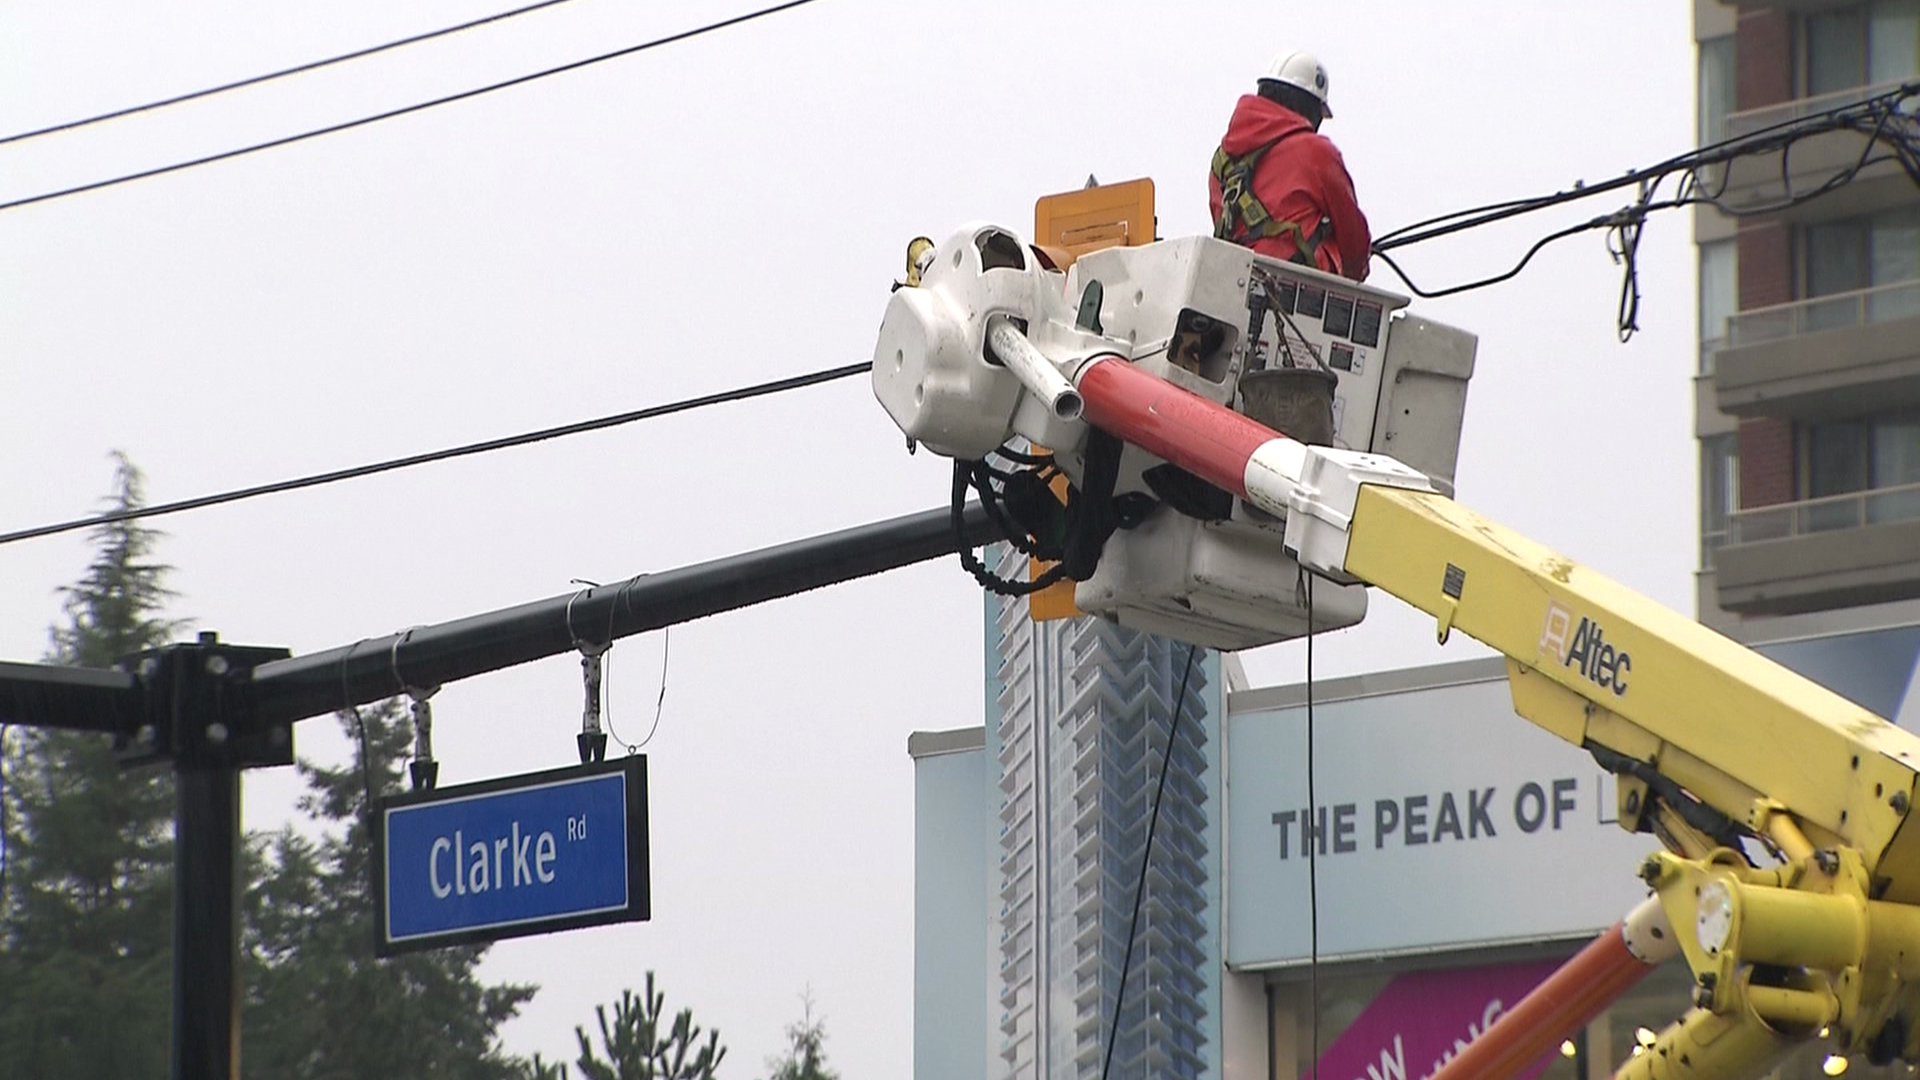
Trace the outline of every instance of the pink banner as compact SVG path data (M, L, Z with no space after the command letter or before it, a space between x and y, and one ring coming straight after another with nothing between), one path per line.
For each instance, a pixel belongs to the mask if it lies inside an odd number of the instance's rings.
M1557 961L1406 973L1393 979L1347 1030L1324 1051L1317 1065L1318 1080L1426 1080L1557 968ZM1551 1055L1517 1079L1534 1080L1551 1061Z

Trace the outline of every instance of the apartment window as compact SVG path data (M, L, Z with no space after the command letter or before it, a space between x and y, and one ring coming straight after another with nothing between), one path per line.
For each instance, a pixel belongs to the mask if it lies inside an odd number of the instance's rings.
M1802 25L1802 79L1804 96L1815 97L1852 88L1907 79L1920 73L1920 0L1881 0L1877 2L1807 15Z
M1867 297L1853 297L1807 307L1806 329L1816 330L1920 314L1920 287L1887 290L1880 287L1920 280L1920 207L1909 207L1876 215L1806 226L1801 233L1803 258L1803 294L1809 299L1870 289L1880 290Z
M1735 37L1729 35L1702 40L1699 45L1697 100L1697 143L1703 146L1724 140L1728 135L1727 118L1735 109Z
M1726 345L1729 332L1728 320L1736 313L1738 304L1737 247L1735 240L1729 239L1699 244L1698 309L1701 374L1712 374L1714 351Z
M1701 438L1700 516L1702 540L1701 565L1708 569L1714 564L1714 552L1726 541L1731 516L1739 505L1739 464L1738 437L1733 432Z
M1920 518L1920 434L1920 413L1904 412L1812 424L1802 426L1802 488L1806 498L1814 500L1865 492L1862 499L1837 499L1830 504L1808 507L1806 529L1816 531Z
M1846 420L1807 424L1804 430L1806 482L1805 489L1808 497L1815 499L1861 491L1871 486L1869 469L1872 435L1869 420Z
M1920 483L1920 415L1910 415L1888 422L1874 424L1871 472L1872 486L1878 488Z

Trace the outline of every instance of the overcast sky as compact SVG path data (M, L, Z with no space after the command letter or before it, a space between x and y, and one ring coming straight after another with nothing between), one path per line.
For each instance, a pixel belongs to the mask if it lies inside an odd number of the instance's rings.
M866 358L907 240L986 217L1028 231L1035 197L1100 179L1154 178L1163 236L1206 232L1205 169L1235 100L1280 48L1316 49L1331 69L1337 141L1377 231L1450 210L1612 176L1691 146L1693 59L1684 2L1087 3L820 1L797 11L539 83L236 161L0 214L0 532L86 513L110 486L109 450L129 452L161 502L614 412ZM733 1077L758 1071L810 985L847 1078L907 1076L910 1066L912 783L906 733L981 723L981 598L955 559L681 627L674 632L664 718L651 746L654 921L498 945L484 974L545 987L506 1035L512 1050L572 1057L571 1027L654 968L669 999L723 1030ZM946 462L908 456L862 379L766 400L164 520L180 614L232 641L310 651L567 591L570 578L613 580L944 504ZM1622 347L1612 332L1618 277L1597 233L1549 248L1517 282L1414 309L1481 335L1458 482L1461 501L1689 613L1697 515L1689 415L1695 315L1689 220L1672 213L1651 223L1642 248L1643 333ZM0 201L259 141L587 56L749 9L750 4L576 0L559 8L316 75L0 150ZM0 133L37 127L450 24L508 6L465 0L300 5L14 0L0 44ZM571 763L581 701L577 661L559 658L445 688L435 703L445 783ZM0 658L34 660L90 548L78 535L0 547ZM1372 618L1316 651L1322 677L1476 655L1473 645L1433 646L1431 622L1376 593ZM1428 287L1503 268L1537 234L1618 207L1608 200L1411 251L1404 263ZM646 730L661 672L658 636L624 642L611 653L611 722L629 740ZM248 776L248 824L286 821L297 782L285 769ZM1284 645L1245 657L1257 684L1299 681L1302 650ZM300 727L302 752L337 759L346 746L325 718Z

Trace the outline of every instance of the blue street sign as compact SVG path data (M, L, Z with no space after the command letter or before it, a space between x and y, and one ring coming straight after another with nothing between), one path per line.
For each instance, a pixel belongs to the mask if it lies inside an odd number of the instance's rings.
M379 801L375 834L374 887L380 931L379 954L492 940L614 922L646 920L650 913L645 757L633 756L618 760L399 795Z

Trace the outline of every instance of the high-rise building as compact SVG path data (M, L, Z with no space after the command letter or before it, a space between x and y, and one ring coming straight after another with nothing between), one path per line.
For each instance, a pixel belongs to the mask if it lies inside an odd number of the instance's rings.
M1702 206L1694 219L1699 261L1700 360L1695 409L1700 452L1701 556L1697 603L1701 620L1745 641L1778 636L1796 618L1820 633L1881 620L1865 606L1920 598L1920 190L1884 149L1870 153L1864 134L1832 132L1796 141L1788 151L1746 157L1701 178L1729 212ZM1699 139L1704 144L1751 133L1873 97L1920 78L1920 0L1754 2L1738 6L1695 0ZM1834 190L1802 203L1791 197L1845 179ZM1913 107L1887 122L1911 133Z
M1217 1042L1219 955L1217 757L1216 657L1185 644L1089 618L1033 622L1024 599L989 598L989 672L997 696L985 737L1000 817L997 850L998 951L989 1078L1012 1080L1091 1080L1101 1076L1110 1032L1114 1045L1111 1078L1198 1078L1210 1075L1208 1045ZM1156 792L1161 800L1129 964L1125 956ZM1022 571L1025 558L1007 552L1000 573Z

